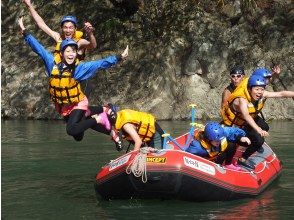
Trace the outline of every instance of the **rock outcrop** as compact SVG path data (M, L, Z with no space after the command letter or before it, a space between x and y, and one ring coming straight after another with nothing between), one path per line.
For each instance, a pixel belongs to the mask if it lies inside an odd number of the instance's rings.
M98 44L98 49L87 54L86 60L92 60L122 51L128 43L130 47L129 59L122 64L106 71L101 71L93 78L87 81L86 86L91 89L90 102L94 105L110 102L117 104L124 108L131 108L154 113L158 119L184 119L189 117L189 103L196 103L198 119L218 118L222 92L229 82L228 72L233 65L243 65L248 75L258 66L270 67L273 62L281 65L282 71L280 78L289 90L293 90L294 51L293 44L294 36L293 32L294 14L293 3L289 1L277 1L256 0L257 8L252 11L252 5L246 6L245 3L255 1L224 1L225 5L217 5L217 1L208 1L180 0L174 1L138 0L70 1L59 0L49 1L42 0L35 3L36 9L53 30L59 30L59 19L66 14L75 14L81 23L88 20L93 24ZM3 118L55 119L59 117L49 99L47 80L42 61L30 49L18 34L17 18L21 15L25 15L25 23L29 31L37 37L46 48L53 51L54 42L40 30L36 26L22 2L3 0L1 4L2 10L2 50L1 101ZM264 112L267 118L282 119L294 119L294 101L290 99L267 100ZM268 89L277 91L283 89L280 81L276 80Z

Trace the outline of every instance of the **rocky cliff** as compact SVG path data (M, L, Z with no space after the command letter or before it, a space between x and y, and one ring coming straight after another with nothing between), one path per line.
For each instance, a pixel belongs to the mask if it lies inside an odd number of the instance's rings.
M64 14L75 14L80 22L80 28L84 21L90 21L95 28L95 33L98 43L98 48L87 55L86 60L93 60L114 53L120 53L128 43L130 47L129 59L122 64L106 71L101 71L86 83L91 90L90 101L92 105L110 102L117 104L124 108L130 108L150 112L160 119L184 119L189 117L189 103L196 103L197 117L203 119L219 117L219 110L222 92L229 82L229 69L235 65L243 65L248 75L258 66L269 66L274 62L280 64L282 69L280 78L289 90L293 90L293 73L294 67L293 44L294 36L293 32L294 14L293 2L289 0L257 0L253 1L243 0L206 1L188 0L179 0L175 1L165 0L86 0L66 1L58 0L50 1L41 0L33 2L39 13L53 30L59 30L59 21ZM7 118L53 119L59 118L49 100L47 80L42 62L29 48L18 33L17 19L21 15L25 15L25 22L28 30L37 37L46 48L53 50L54 42L40 30L39 30L21 1L1 0L2 18L1 52L2 58L1 93L2 117ZM290 99L268 100L264 112L267 118L282 119L294 119L294 101ZM283 90L281 82L276 80L269 90Z

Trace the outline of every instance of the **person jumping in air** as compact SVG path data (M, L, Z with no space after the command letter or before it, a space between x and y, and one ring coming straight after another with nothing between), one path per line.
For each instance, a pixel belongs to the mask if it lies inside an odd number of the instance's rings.
M89 22L85 22L84 29L89 39L89 40L84 39L83 32L77 30L77 26L78 22L75 16L69 15L63 17L60 22L61 29L61 33L52 30L45 22L42 18L37 12L31 2L31 0L22 0L27 7L32 17L40 29L44 31L48 35L53 38L56 43L54 54L54 56L56 63L60 62L61 57L60 56L60 45L63 39L72 39L77 42L78 48L77 57L80 61L85 59L85 51L95 49L97 45L96 39L93 33L93 27Z
M103 59L87 62L79 63L77 56L78 46L75 40L70 39L66 39L61 42L60 49L61 62L56 63L53 54L47 51L31 34L27 33L23 23L23 19L22 16L19 20L19 25L24 39L34 52L41 57L45 65L47 75L49 79L49 91L51 99L54 102L56 110L63 116L66 122L66 132L77 141L81 141L83 139L84 131L90 128L103 133L109 134L111 127L106 114L103 110L103 108L94 108L89 107L87 96L81 91L80 83L84 80L91 78L98 70L110 68L110 67L127 58L128 54L128 45L122 54L117 56L110 56ZM94 110L94 116L90 117L93 113Z
M78 48L77 54L77 58L80 62L85 59L86 50L94 50L97 46L96 39L93 33L94 28L89 22L85 22L83 30L84 29L89 40L84 39L84 33L77 30L78 21L75 16L69 15L62 17L60 23L61 31L60 33L52 30L45 22L42 18L37 12L33 5L32 6L31 0L22 0L27 7L32 17L40 29L44 31L48 35L53 38L56 43L54 54L54 58L56 63L61 63L60 50L60 45L63 39L72 39L77 42ZM85 94L89 96L91 89L88 85L88 81L84 80L81 86ZM121 145L121 140L119 140L118 136L112 129L111 134L112 139L115 140L117 145ZM94 108L97 110L98 107ZM100 106L99 109L103 107Z

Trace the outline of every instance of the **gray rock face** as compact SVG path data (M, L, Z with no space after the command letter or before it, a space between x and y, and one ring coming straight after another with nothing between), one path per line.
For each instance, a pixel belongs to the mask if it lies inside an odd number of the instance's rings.
M235 65L243 65L248 76L257 66L265 66L269 68L272 62L279 63L282 69L280 78L289 90L293 90L294 51L293 44L294 36L293 31L294 11L291 7L292 1L272 1L258 5L257 10L249 11L244 5L244 1L230 1L223 7L216 5L215 1L182 1L128 0L118 1L74 1L70 4L58 0L54 1L35 1L36 9L52 29L58 31L60 18L66 14L76 14L82 28L82 21L89 21L93 24L99 48L87 54L86 61L98 59L109 54L121 53L126 44L130 45L129 59L122 64L105 71L99 71L96 76L87 82L87 87L92 89L90 99L91 106L111 102L119 105L123 108L130 108L153 113L159 119L185 119L190 116L188 104L196 103L197 118L219 118L221 95L222 91L229 83L229 69ZM2 0L2 65L1 86L2 98L2 117L9 118L52 119L60 118L49 99L48 88L48 81L45 75L45 69L40 58L31 51L18 34L17 20L19 15L26 14L25 23L29 31L50 51L54 51L54 41L38 29L22 3L9 0ZM267 118L282 119L294 119L294 101L290 99L274 99L267 101L264 112ZM267 89L277 91L284 90L279 80Z

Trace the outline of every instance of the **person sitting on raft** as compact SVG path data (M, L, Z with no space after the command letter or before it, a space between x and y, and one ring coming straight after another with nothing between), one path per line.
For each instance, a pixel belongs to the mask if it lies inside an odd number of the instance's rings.
M223 119L222 123L227 126L236 126L242 128L245 132L247 137L251 140L251 144L249 146L238 160L238 164L245 166L251 169L255 169L254 165L247 162L247 160L252 154L258 150L262 150L262 146L264 142L264 137L269 135L268 133L269 127L267 123L262 118L257 116L262 109L267 98L280 98L284 97L289 98L294 97L294 92L290 91L270 92L265 90L267 83L264 77L257 75L251 75L248 81L247 86L241 86L236 89L230 96L226 105L222 107L221 114Z
M67 133L77 141L81 141L83 139L84 131L91 128L97 131L109 134L110 132L110 124L108 120L107 115L102 108L96 107L94 118L88 117L92 114L89 109L88 104L88 99L81 89L80 84L82 81L94 76L97 70L106 69L116 64L120 61L126 59L128 55L128 46L121 55L115 56L110 56L103 59L87 62L79 63L77 56L78 45L73 39L66 39L62 41L60 53L61 61L60 63L56 63L54 59L53 54L47 51L32 35L27 33L23 24L23 20L22 16L19 20L19 25L25 41L31 48L31 49L41 57L45 65L47 75L49 78L49 91L51 99L55 104L56 109L64 118L67 123L66 128ZM100 128L103 124L104 129Z
M231 83L225 88L222 94L222 100L221 107L223 107L227 102L229 97L239 85L242 86L247 86L248 80L249 77L245 77L245 72L243 67L239 67L235 66L237 67L232 68L230 72ZM272 67L272 72L265 68L258 68L251 74L254 75L258 75L263 76L266 80L267 84L268 84L273 80L274 76L278 76L279 75L281 70L279 66L277 65L276 65Z
M84 29L89 39L89 41L83 38L83 32L77 30L77 24L78 22L75 16L68 15L63 17L60 22L61 28L61 33L54 31L50 28L48 26L37 12L33 6L30 0L22 0L27 7L32 17L40 29L44 31L48 35L53 38L56 43L54 54L55 61L58 63L61 61L60 52L60 45L63 39L72 39L76 41L78 45L78 49L77 56L80 61L85 59L85 51L95 49L97 45L96 39L93 33L93 29L92 25L87 21L84 25Z
M272 72L266 68L257 68L256 71L255 69L251 75L255 75L263 77L265 80L267 86L271 81L272 81L274 76L278 76L280 73L280 68L279 66L275 66L271 69L273 69L273 72ZM248 81L249 77L245 77L240 84L240 87L245 87L245 89L248 85ZM256 120L259 120L258 117L262 117L262 121L263 119L265 122L265 118L261 110L259 113L260 114L256 116ZM266 101L264 98L264 102Z
M156 121L155 117L151 114L146 112L137 111L129 109L123 109L116 112L111 112L108 117L114 129L120 134L123 139L128 141L132 144L134 144L134 151L138 151L142 146L147 146L159 149L163 149L164 140L162 136L164 132L160 126Z
M205 126L205 128L200 131L195 135L194 139L186 150L188 152L208 159L218 164L223 164L225 161L225 165L230 168L237 169L231 162L236 150L236 144L245 144L246 146L250 144L250 140L246 136L245 132L242 129L234 127L225 127L221 126L218 122L208 122Z
M230 72L230 76L231 82L224 90L222 94L222 101L221 106L222 106L227 102L228 98L231 94L241 82L243 79L245 75L245 72L243 67L239 67L237 66L233 68L232 68Z
M271 71L266 68L257 68L256 71L255 69L251 75L258 75L264 77L265 80L267 85L269 85L271 81L272 81L274 76L278 76L280 74L281 68L278 66L274 66ZM247 81L248 83L248 78Z
M275 66L271 69L274 71L270 71L269 69L265 68L258 68L253 71L251 75L255 75L263 77L265 79L266 85L269 85L272 81L275 76L278 77L278 74L279 76L281 70L279 66ZM245 77L239 85L243 87L247 87L248 83L248 81L249 77Z

